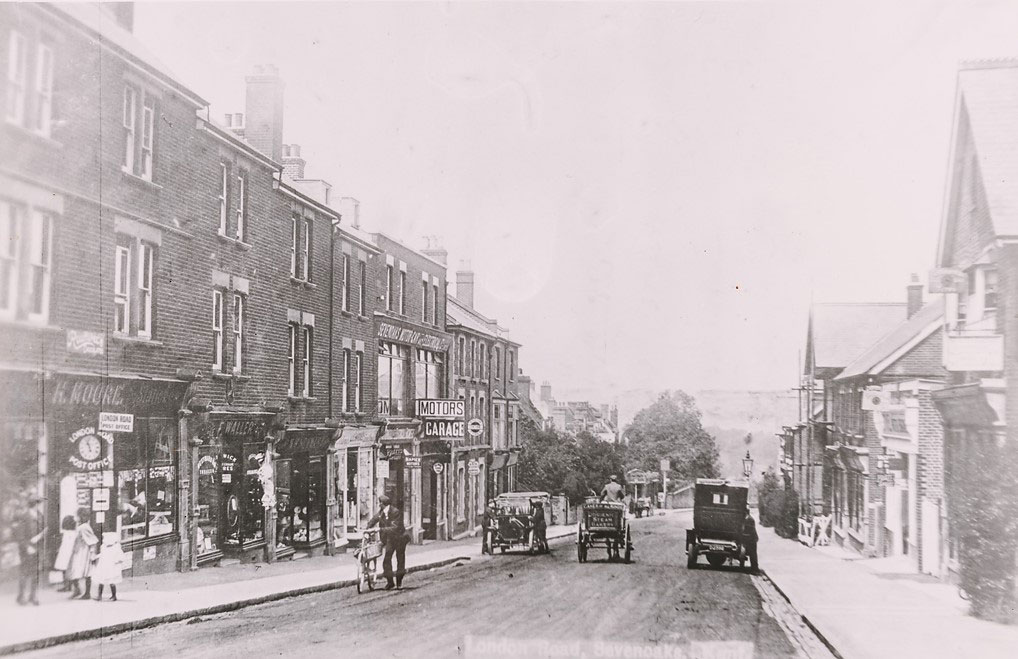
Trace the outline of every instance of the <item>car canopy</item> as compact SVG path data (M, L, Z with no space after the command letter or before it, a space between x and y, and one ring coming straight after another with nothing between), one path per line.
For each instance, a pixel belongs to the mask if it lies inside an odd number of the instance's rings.
M698 479L695 484L694 497L694 529L702 537L739 541L742 529L748 497L748 482L719 479Z

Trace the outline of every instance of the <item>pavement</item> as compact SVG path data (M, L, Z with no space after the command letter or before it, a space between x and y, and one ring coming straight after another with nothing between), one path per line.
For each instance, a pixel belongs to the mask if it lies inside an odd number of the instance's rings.
M321 556L274 563L251 563L205 568L192 572L126 577L118 589L118 602L69 600L67 593L58 592L52 587L42 587L39 594L40 606L19 606L10 584L3 590L0 602L0 655L80 640L106 636L169 622L225 612L290 597L356 585L357 565L352 552L334 556ZM480 558L480 536L461 540L408 546L406 564L409 573ZM576 525L547 527L549 540L574 534Z
M737 568L687 570L681 541L686 523L681 515L667 515L630 521L634 545L633 562L608 561L605 548L591 548L586 563L579 563L572 534L551 543L551 554L531 556L521 552L498 554L411 575L400 591L376 591L359 595L345 589L310 594L105 637L30 651L24 658L124 659L183 656L190 658L299 656L305 658L457 657L463 659L532 657L581 658L687 657L700 659L803 658L788 635L782 620L789 616L802 621L778 593L766 603L756 587L759 578ZM791 616L774 611L783 604Z
M770 580L812 627L838 655L846 659L885 657L954 657L965 656L985 658L1018 656L1018 627L979 620L967 615L968 603L960 598L956 587L926 575L916 574L905 560L897 559L869 559L830 548L811 549L796 541L781 538L771 529L758 526L760 534L758 552L762 569Z

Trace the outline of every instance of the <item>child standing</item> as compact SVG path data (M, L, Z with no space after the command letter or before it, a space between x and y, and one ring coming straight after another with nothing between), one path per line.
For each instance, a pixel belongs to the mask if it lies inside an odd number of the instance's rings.
M68 592L72 590L71 583L68 574L68 570L77 534L76 531L76 522L74 516L68 515L62 519L61 526L61 539L58 551L54 562L53 569L63 572L63 585L57 592Z
M96 547L99 541L90 525L91 511L87 508L79 508L78 513L78 524L75 530L75 539L66 573L73 588L71 599L77 598L83 600L90 600L92 563L95 556ZM84 580L85 586L83 595L79 585L80 580Z
M109 585L111 594L110 601L117 601L117 590L116 586L122 582L122 572L124 568L125 556L120 543L119 532L105 532L103 535L102 546L91 577L98 585L96 601L101 601L104 585Z

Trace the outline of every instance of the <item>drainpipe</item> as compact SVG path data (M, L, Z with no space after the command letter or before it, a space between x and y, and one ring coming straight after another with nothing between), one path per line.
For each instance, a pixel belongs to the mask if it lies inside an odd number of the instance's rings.
M334 357L334 296L335 274L335 253L336 233L338 229L338 220L337 223L332 225L332 231L330 235L330 271L329 290L330 294L329 305L329 331L328 354L328 381L327 385L328 413L328 418L334 418L333 403L333 379Z

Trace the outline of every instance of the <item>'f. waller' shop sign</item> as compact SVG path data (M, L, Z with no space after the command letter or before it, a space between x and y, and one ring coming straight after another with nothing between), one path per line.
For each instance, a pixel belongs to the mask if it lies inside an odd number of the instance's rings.
M378 333L379 338L412 345L417 347L441 351L447 350L448 344L448 339L423 332L415 329L400 327L383 322L379 324Z

